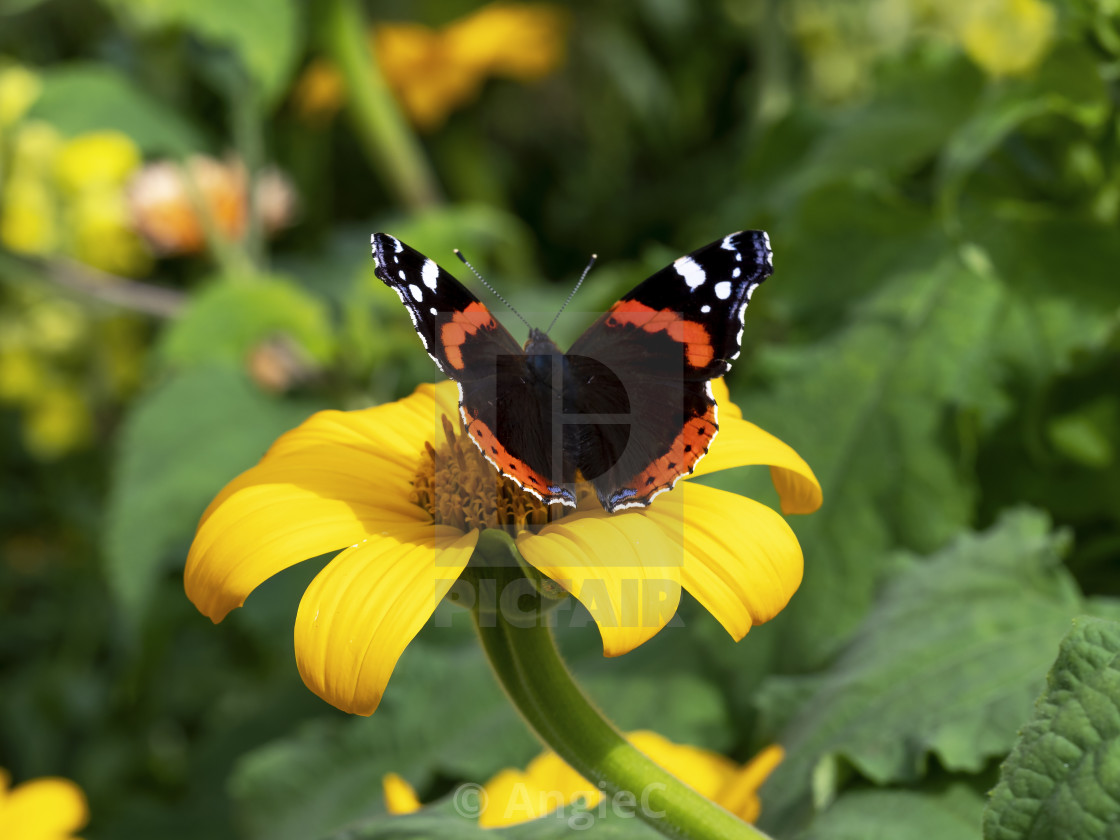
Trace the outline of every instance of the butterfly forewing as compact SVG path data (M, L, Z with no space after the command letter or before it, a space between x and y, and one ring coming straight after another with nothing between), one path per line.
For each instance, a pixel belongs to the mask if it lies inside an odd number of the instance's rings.
M768 236L762 231L747 231L729 235L689 254L651 276L613 306L574 343L568 354L569 365L577 371L586 365L581 360L591 357L608 365L625 390L633 411L626 445L620 449L620 435L605 423L585 432L577 458L584 476L590 479L604 508L610 511L646 505L659 493L672 487L679 478L692 472L718 431L716 407L707 382L724 373L739 353L745 309L754 289L772 272L772 260ZM588 384L577 393L584 413L602 412L605 401L618 402L618 398Z
M395 291L410 313L415 328L429 355L446 375L459 382L494 375L497 356L522 353L519 344L472 293L448 272L433 261L392 236L376 233L371 239L378 277Z

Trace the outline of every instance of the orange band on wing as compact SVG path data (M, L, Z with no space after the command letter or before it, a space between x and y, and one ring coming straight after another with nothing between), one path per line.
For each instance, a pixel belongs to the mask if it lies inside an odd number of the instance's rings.
M695 368L704 368L714 360L715 352L709 332L702 323L685 319L679 313L669 309L656 310L635 300L624 300L615 304L608 313L607 324L611 326L632 325L650 333L665 332L674 340L684 345L686 358L689 365Z
M450 320L441 326L439 343L450 365L457 370L462 370L464 366L461 347L467 337L475 334L481 329L494 330L497 326L497 322L483 304L477 301L470 303L464 310L453 313Z
M692 472L697 462L708 450L718 428L715 419L715 407L710 405L704 415L693 417L685 422L683 429L671 444L668 452L627 483L627 487L635 491L639 498L647 497L665 487L670 486L679 478Z
M480 450L485 457L505 475L513 479L522 487L545 501L562 501L566 504L574 505L575 501L574 495L565 488L553 486L546 478L523 461L511 455L489 426L464 407L464 417L467 422L467 434Z

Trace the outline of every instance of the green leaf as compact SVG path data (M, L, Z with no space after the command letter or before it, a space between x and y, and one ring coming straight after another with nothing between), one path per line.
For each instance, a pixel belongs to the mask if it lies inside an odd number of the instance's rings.
M765 824L780 834L788 832L807 812L810 804L824 805L834 796L845 762L876 783L913 782L922 776L930 752L948 769L974 772L1012 747L1021 723L1027 719L1052 657L1071 616L1088 608L1069 573L1059 562L1068 542L1065 536L1049 534L1045 515L1022 510L1004 517L986 533L961 536L941 551L919 563L916 558L902 558L908 565L890 581L848 648L820 679L816 692L779 736L788 756L767 782L762 794ZM759 703L765 708L772 703L764 693ZM813 777L815 791L806 786ZM774 699L788 696L784 689Z
M325 304L295 284L281 278L260 278L250 282L215 281L192 299L183 313L165 333L160 349L161 359L173 366L193 366L210 363L228 363L242 365L250 351L262 341L280 335L293 340L316 362L326 362L332 354L333 344L330 320Z
M1097 58L1082 44L1063 43L1051 52L1041 68L1029 77L987 87L977 101L975 111L949 138L939 162L941 185L955 195L962 188L964 180L1013 132L1028 122L1041 116L1053 114L1082 121L1092 130L1098 129L1109 108L1108 88L1097 69Z
M874 100L862 106L836 110L830 125L820 131L813 149L798 164L786 187L793 194L833 180L848 180L855 172L872 172L892 176L913 170L935 156L957 126L968 117L982 88L982 76L962 58L946 60L942 57L928 62L914 72L897 74Z
M1101 397L1075 411L1053 419L1047 430L1052 445L1069 459L1089 468L1104 469L1111 465L1115 458L1115 431L1120 425L1120 402L1114 397Z
M31 109L30 116L51 122L63 135L72 136L91 131L114 130L127 134L146 154L179 156L203 148L203 141L198 131L177 112L145 92L130 79L116 70L101 64L71 63L42 71L42 93Z
M856 321L833 337L805 348L768 350L757 358L773 388L769 393L748 395L743 402L747 417L793 446L813 468L823 487L824 506L811 516L790 518L807 558L806 576L796 597L777 619L783 628L783 658L790 669L818 666L865 615L890 550L899 546L927 552L941 545L971 519L975 491L944 444L944 424L950 409L962 404L989 405L1001 395L992 384L1000 375L994 337L1000 327L1005 297L997 281L971 271L953 257L945 257L928 270L894 277L856 312Z
M984 203L963 214L963 227L969 239L985 251L998 274L1009 287L1018 290L1025 296L1052 296L1058 291L1069 300L1107 311L1120 307L1120 283L1116 282L1115 266L1120 265L1120 237L1116 236L1115 226L1084 217L1064 210L1018 204L993 205Z
M1120 836L1120 623L1082 616L1075 620L1073 628L1064 639L1032 718L1001 770L1001 780L993 791L983 819L984 840L1046 840L1114 840Z
M283 402L262 394L237 370L202 368L183 373L155 388L137 403L122 430L107 511L107 525L103 542L108 580L127 616L138 619L155 582L165 570L181 566L200 515L224 484L257 461L277 436L298 424L315 409L310 404Z
M955 783L940 791L866 790L845 794L815 819L807 831L798 835L798 840L967 840L980 837L980 821L985 799L968 785Z
M182 27L203 40L233 49L240 57L250 76L259 84L263 98L272 102L283 92L299 55L303 26L295 0L238 0L234 3L223 0L109 0L110 4L126 12L141 26L155 30Z

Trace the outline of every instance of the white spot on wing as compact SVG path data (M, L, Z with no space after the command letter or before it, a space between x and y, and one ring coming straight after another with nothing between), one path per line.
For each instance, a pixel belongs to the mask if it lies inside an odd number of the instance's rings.
M701 308L701 313L706 314L710 313L711 309L710 305L705 304Z
M717 297L721 300L725 300L729 298L731 294L731 282L726 280L715 283L714 290Z
M434 316L438 314L438 311L436 307L430 307L430 314Z
M423 295L423 292L421 288L415 284L409 284L409 290L414 300L418 301L422 299Z
M706 275L703 269L691 257L685 256L677 259L673 264L676 271L680 275L691 290L695 290L704 284L706 280Z
M394 249L397 254L401 253L403 249L403 245L401 241L390 237L392 242L394 243Z
M736 278L740 277L741 273L741 268L739 267L735 267L732 273L732 278Z
M406 273L402 268L398 273L399 279L403 281L404 280L406 279Z
M422 268L421 277L423 284L433 291L437 289L437 280L439 272L439 268L433 260L427 259Z

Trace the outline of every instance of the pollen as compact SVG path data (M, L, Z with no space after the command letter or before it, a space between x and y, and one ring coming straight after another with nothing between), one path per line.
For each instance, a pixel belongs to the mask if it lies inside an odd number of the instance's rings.
M528 530L539 530L561 511L550 511L550 506L526 491L496 470L465 435L459 434L450 419L443 417L444 441L437 446L427 441L412 483L411 501L428 511L436 523L450 525L462 530L500 528L512 534Z

